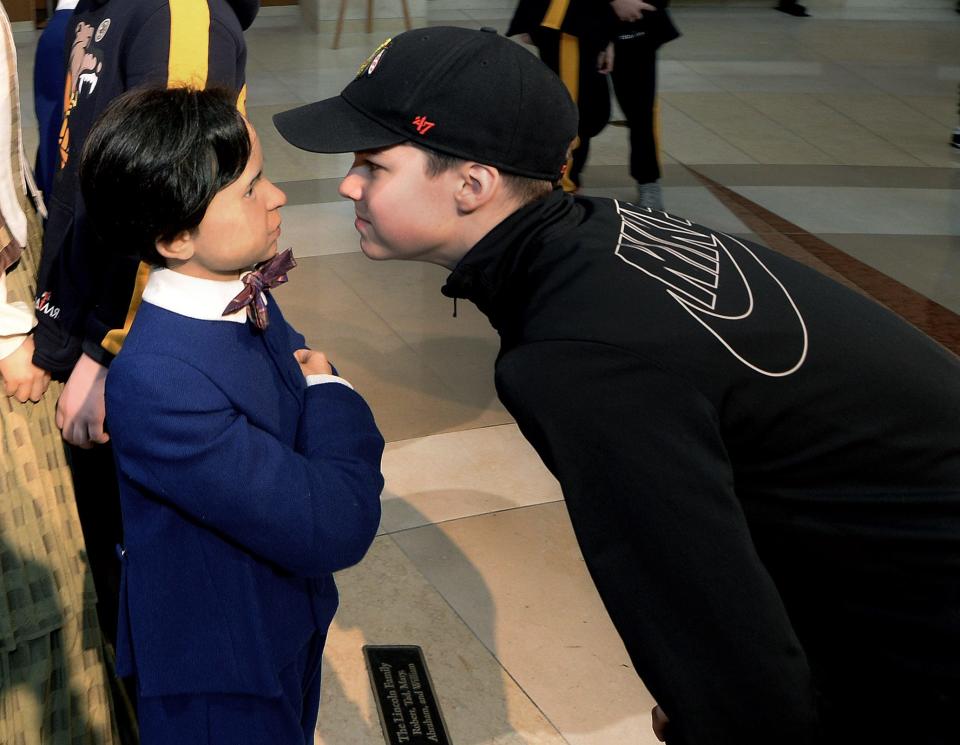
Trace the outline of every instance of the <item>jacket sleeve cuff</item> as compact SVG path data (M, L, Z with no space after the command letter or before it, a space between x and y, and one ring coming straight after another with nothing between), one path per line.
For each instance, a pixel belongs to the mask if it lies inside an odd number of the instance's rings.
M90 339L84 339L82 343L82 352L104 367L109 367L115 356L104 349L101 345Z

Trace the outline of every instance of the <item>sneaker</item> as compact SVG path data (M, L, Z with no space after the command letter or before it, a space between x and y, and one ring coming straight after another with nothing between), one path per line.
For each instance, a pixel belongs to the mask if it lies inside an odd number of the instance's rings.
M960 126L954 129L952 134L951 145L953 148L960 149Z
M810 14L807 12L806 7L793 0L780 0L775 8L777 10L792 16L799 17L809 17Z
M636 205L654 210L664 211L661 188L658 182L649 182L637 185L637 198Z

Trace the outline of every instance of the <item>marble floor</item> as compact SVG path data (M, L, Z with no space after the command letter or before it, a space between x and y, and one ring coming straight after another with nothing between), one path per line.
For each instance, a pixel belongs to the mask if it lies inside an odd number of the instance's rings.
M649 696L636 677L584 569L559 490L495 397L491 373L498 339L483 317L466 302L452 318L452 304L438 293L446 272L434 266L369 262L359 253L350 206L338 198L335 188L351 157L304 154L284 144L272 128L272 113L339 92L372 48L403 26L400 18L378 18L370 35L359 21L348 21L339 50L330 49L334 24L324 21L318 34L306 29L296 7L265 8L248 34L249 114L264 143L267 174L288 192L283 239L296 250L300 266L278 299L315 348L323 349L371 404L386 439L384 518L371 552L360 565L339 575L343 603L329 635L317 742L326 745L381 745L383 738L361 652L363 644L414 644L422 646L452 741L457 744L653 745ZM662 49L659 76L664 197L670 212L772 245L884 301L956 351L960 345L960 155L947 144L957 121L957 86L960 79L960 17L949 0L810 0L811 18L798 19L774 11L762 0L674 0L673 16L684 37ZM625 128L611 125L596 139L585 180L588 193L630 198ZM426 0L417 24L507 27L514 0ZM17 27L26 135L33 140L30 85L36 31Z

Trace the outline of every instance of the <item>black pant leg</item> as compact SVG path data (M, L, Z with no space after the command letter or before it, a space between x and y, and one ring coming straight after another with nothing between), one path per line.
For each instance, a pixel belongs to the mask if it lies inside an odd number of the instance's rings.
M76 496L76 500L88 558L98 598L98 615L104 639L115 647L119 604L120 566L115 547L122 542L122 526L118 483L111 446L107 444L85 449L69 446L68 451Z
M630 174L638 184L657 181L661 176L656 135L655 112L656 86L656 50L640 37L616 42L614 68L612 75L614 90L619 104L625 115L630 131Z

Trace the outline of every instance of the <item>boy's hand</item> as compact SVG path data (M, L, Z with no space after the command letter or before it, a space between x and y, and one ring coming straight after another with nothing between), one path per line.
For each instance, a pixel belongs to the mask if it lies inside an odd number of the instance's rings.
M658 705L653 708L651 713L652 719L652 727L655 735L659 741L664 742L666 737L669 719L661 707Z
M317 351L304 348L294 352L295 357L300 366L304 376L319 374L333 374L333 370L324 353Z
M644 11L653 12L657 10L656 7L642 0L611 0L611 6L620 21L633 22L641 19Z
M34 350L34 344L32 336L28 336L17 350L0 361L0 375L3 379L5 394L12 397L24 404L27 400L38 402L46 390L51 378L48 372L35 366L32 361Z
M85 449L91 448L95 444L104 444L110 439L104 428L105 411L104 390L107 369L86 354L82 353L64 387L57 405L56 424L61 430L63 438L69 443Z

